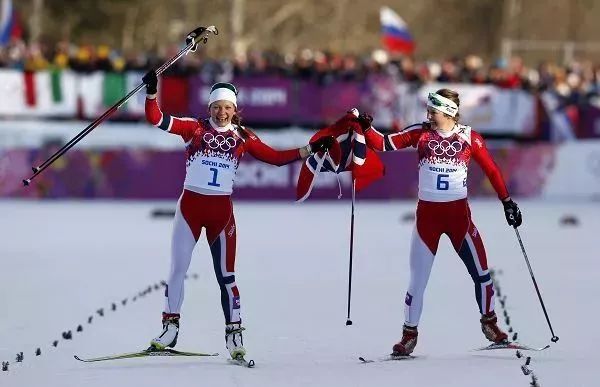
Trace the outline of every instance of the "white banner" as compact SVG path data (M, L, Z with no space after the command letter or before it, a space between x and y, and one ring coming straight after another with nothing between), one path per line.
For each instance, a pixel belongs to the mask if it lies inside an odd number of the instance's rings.
M106 109L103 104L103 91L104 73L99 71L88 74L82 74L78 75L79 81L78 90L82 103L83 117L95 117L99 116L98 112L102 113Z
M0 73L0 93L3 97L0 106L0 115L7 117L27 116L32 117L75 117L77 107L76 82L76 75L69 71L63 71L60 76L60 81L61 99L57 101L53 100L51 75L49 71L41 71L34 74L32 91L34 92L35 100L35 105L27 106L25 98L26 91L25 87L24 74L21 70L2 70Z
M2 98L0 102L0 114L3 116L13 117L25 114L26 110L24 76L22 71L18 70L11 70L3 69L0 73L0 94Z
M58 116L71 118L76 115L77 108L76 77L74 73L69 71L61 71L59 84L61 96L60 100L56 101L53 99L52 88L51 73L47 71L35 72L36 105L26 109L28 115L39 117Z
M600 140L586 140L584 141L570 142L556 147L552 165L549 169L542 192L542 197L561 197L600 198Z

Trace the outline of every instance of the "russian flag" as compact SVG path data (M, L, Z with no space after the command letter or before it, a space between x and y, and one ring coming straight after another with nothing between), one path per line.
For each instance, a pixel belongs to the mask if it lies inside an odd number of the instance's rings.
M389 7L382 7L380 11L380 17L382 36L382 41L385 48L390 52L410 54L414 51L415 46L413 38L408 29L407 25L401 17Z
M7 45L13 37L21 37L22 33L22 29L17 13L12 4L12 0L2 0L0 11L0 46Z

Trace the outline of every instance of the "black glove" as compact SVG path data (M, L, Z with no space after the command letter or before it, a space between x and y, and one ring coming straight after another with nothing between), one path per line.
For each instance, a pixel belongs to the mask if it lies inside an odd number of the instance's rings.
M511 199L507 201L502 201L504 208L505 216L508 224L515 228L519 227L522 223L522 215L520 210L517 204Z
M205 27L198 27L198 28L189 33L186 37L186 45L190 45L189 44L194 42L194 38L195 38L201 35L206 29ZM197 41L192 47L190 50L193 52L195 52L198 46L199 41L198 43Z
M156 73L154 70L151 70L145 74L142 78L142 82L146 84L146 88L147 94L156 94L157 92L157 87L158 81Z
M333 146L336 141L334 137L332 136L326 136L318 139L314 141L309 144L311 153L324 152L328 151Z
M373 117L367 113L361 113L357 118L358 121L361 126L361 128L365 131L371 128Z

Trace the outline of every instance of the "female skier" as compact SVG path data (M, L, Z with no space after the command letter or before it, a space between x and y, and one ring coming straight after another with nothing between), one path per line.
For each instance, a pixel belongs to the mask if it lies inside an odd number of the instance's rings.
M417 148L419 160L419 188L415 227L413 231L410 253L410 283L405 299L405 319L401 341L393 346L393 355L410 355L417 344L418 326L423 306L423 298L441 235L447 233L455 250L465 265L474 283L476 300L479 308L481 327L486 338L495 343L507 341L507 334L498 327L494 306L494 286L489 273L485 249L480 234L472 221L467 199L467 174L469 161L472 157L482 168L502 202L507 222L510 226L517 227L522 223L521 213L517 205L510 197L501 174L484 144L483 137L468 126L459 124L459 96L457 92L447 89L441 89L428 95L426 123L412 126L401 132L384 135L371 127L372 117L363 114L360 119L364 128L367 145L376 151L391 151L411 146Z
M142 77L148 91L145 106L146 118L152 124L172 134L181 136L186 145L186 175L182 194L177 204L171 244L171 269L165 293L166 299L162 320L163 329L159 335L151 341L151 346L159 350L176 346L179 329L180 313L184 292L184 279L190 263L193 250L204 227L210 248L215 272L221 291L221 303L225 320L225 334L226 346L233 359L243 358L246 352L243 346L240 310L240 295L235 280L236 229L231 196L236 171L239 161L246 152L261 161L280 166L307 157L315 152L328 150L336 139L332 137L320 139L298 149L278 151L264 144L253 132L241 125L237 110L237 91L234 85L227 83L218 83L212 86L208 103L209 117L205 119L179 118L162 112L157 101L157 76L153 70Z

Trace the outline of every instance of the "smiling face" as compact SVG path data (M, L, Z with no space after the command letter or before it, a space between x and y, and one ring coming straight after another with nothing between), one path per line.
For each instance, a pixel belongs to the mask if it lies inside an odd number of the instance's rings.
M213 121L220 127L224 127L230 124L236 112L236 107L232 102L224 100L220 100L212 103L209 108L210 115Z
M447 115L442 112L428 106L427 111L427 119L431 125L433 129L450 130L454 127L455 123L455 119Z

